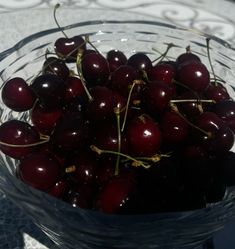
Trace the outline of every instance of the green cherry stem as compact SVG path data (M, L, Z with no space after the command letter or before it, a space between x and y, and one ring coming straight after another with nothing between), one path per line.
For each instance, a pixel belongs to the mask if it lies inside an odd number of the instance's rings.
M141 166L147 169L151 167L151 165L145 163L130 156L122 153L120 151L120 153L116 151L104 150L100 149L94 145L92 145L91 144L90 149L100 155L103 154L108 154L119 155L123 157L132 161L133 161L133 162L132 166L136 167L140 167Z
M116 162L115 171L114 175L116 176L119 175L119 170L120 160L121 144L121 135L120 120L120 108L116 107L115 109L114 107L114 112L116 116L117 129L118 137L118 153Z
M61 31L66 38L68 38L67 34L64 32L59 23L56 16L57 9L61 6L59 5L61 4L57 3L54 8L53 15L55 22L58 28L62 30Z
M210 42L210 38L206 38L206 45L208 58L212 73L214 78L214 83L216 87L218 85L217 80L217 78L213 67L210 53L210 45L209 47Z

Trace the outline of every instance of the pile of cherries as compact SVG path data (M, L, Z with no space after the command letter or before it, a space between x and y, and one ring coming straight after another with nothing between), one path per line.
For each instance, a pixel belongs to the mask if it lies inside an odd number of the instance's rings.
M5 82L1 93L3 103L12 110L18 112L29 112L29 122L11 119L0 125L0 148L3 153L17 160L16 176L25 183L69 203L75 207L96 210L107 213L124 214L136 214L190 210L204 207L209 203L220 201L224 196L227 186L235 185L235 154L230 151L234 143L235 121L235 103L229 95L222 80L214 74L211 74L201 59L188 48L173 61L163 55L153 62L145 53L134 53L128 59L122 51L112 50L103 55L92 45L88 39L78 35L71 38L60 38L54 43L55 53L47 53L41 70L30 83L16 76ZM71 65L76 66L77 70L71 70Z

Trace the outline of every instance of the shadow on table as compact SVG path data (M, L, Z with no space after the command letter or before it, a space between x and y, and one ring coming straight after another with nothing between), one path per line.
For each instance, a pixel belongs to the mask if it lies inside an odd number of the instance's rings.
M45 248L54 249L58 249L53 242L36 226L33 223L24 213L9 200L7 199L0 193L0 249L43 249L42 244Z

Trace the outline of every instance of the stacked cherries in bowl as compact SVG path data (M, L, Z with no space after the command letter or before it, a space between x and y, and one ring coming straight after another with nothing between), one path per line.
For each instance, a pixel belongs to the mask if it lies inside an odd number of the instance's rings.
M11 62L2 73L8 76L1 87L2 113L2 122L0 126L0 148L2 153L3 175L0 185L4 192L35 219L36 223L59 245L65 248L83 243L82 236L90 236L90 249L100 245L108 249L115 242L120 247L126 243L126 248L134 248L139 242L138 236L133 236L129 232L117 234L127 225L133 226L130 232L140 233L142 228L145 245L173 245L176 239L178 245L189 244L196 233L198 244L225 223L225 217L218 222L213 219L227 205L227 215L233 217L233 185L235 185L234 155L235 106L230 73L232 66L225 63L228 58L224 44L220 41L200 35L200 43L196 43L193 39L184 41L187 45L179 46L179 37L183 31L174 30L175 36L168 36L169 27L159 26L159 31L155 33L156 23L129 22L135 28L148 28L150 39L146 47L141 32L135 32L136 38L120 32L105 33L114 26L118 31L125 22L116 23L106 22L104 26L104 39L101 32L88 36L84 34L61 38L61 33L52 34L55 39L49 47L43 46L38 47L41 55L35 54L35 48L30 51L36 61L30 61L18 70L14 68L18 61ZM178 233L183 236L168 242L156 239L156 224L162 228L162 233L174 225L179 226ZM71 229L63 238L62 233L65 220L71 221ZM110 237L106 241L97 239L105 232L110 232ZM192 227L193 222L195 226L189 235L185 233L185 223ZM89 27L85 27L91 34L98 24L92 22ZM159 37L159 32L165 39L158 48ZM208 223L213 224L211 230L203 225ZM217 55L217 45L224 48ZM71 242L73 232L79 236ZM22 50L30 44L22 42ZM72 32L78 28L74 25ZM130 39L119 39L124 36ZM183 211L187 211L186 218ZM180 228L181 221L184 225ZM113 231L113 225L117 230Z

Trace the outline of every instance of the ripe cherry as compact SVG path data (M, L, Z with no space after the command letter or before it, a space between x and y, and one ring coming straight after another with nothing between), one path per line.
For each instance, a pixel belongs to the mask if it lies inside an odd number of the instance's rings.
M28 155L21 160L19 166L19 176L22 181L37 189L45 191L47 191L53 187L59 180L61 175L59 163L58 165L57 161L52 158L47 154L35 152L36 153L30 154Z
M118 50L110 50L107 54L107 56L106 57L109 64L110 72L112 72L116 70L116 69L122 65L125 65L127 61L127 59L124 53Z
M157 124L150 116L144 114L142 115L134 118L128 123L127 130L127 138L129 145L130 153L136 156L151 156L155 154L159 151L161 144L162 141L161 134L160 130Z
M14 158L19 159L28 154L34 150L35 150L36 146L31 146L23 147L19 145L28 145L39 142L40 141L40 137L38 132L29 124L25 122L17 120L11 120L4 122L0 127L0 148L2 152L9 156ZM1 144L1 142L4 143L9 144L9 147L8 145Z
M24 79L17 77L11 79L5 83L2 89L2 100L5 105L9 108L15 111L19 112L26 111L32 108L35 102L36 98L35 94L25 81Z
M147 71L152 67L152 63L150 59L146 54L142 53L139 52L134 54L128 58L127 65L131 66L135 69L140 73L142 74L143 71Z
M75 62L77 57L77 55L79 50L84 51L86 48L86 43L84 39L80 36L79 35L71 38L62 37L62 38L57 39L54 45L54 48L56 53L60 58L65 59L69 62Z

